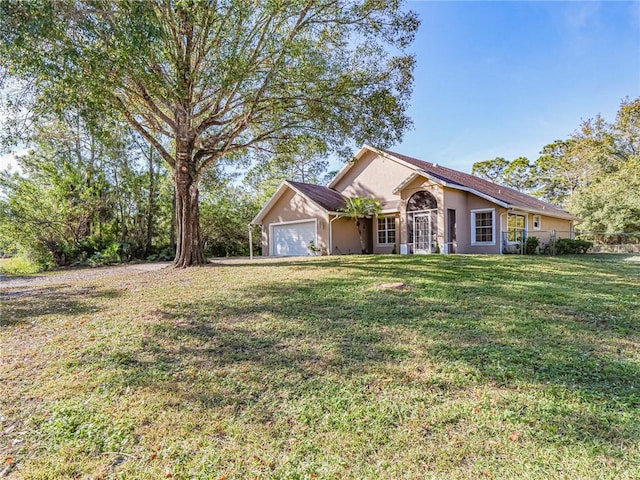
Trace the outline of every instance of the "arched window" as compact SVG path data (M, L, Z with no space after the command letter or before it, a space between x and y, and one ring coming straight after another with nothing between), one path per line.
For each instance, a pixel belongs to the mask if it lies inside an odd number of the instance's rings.
M436 199L433 194L427 191L419 191L411 196L407 204L407 212L419 211L423 211L437 209L437 203Z

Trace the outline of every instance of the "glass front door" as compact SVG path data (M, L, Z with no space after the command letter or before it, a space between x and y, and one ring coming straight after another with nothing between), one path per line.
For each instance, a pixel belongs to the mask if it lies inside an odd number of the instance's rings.
M432 233L431 214L416 214L414 217L414 253L421 254L432 253L431 244Z

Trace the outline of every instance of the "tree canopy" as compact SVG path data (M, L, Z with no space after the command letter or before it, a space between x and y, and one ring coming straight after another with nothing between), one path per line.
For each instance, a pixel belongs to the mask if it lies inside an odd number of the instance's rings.
M173 172L176 195L177 243L176 266L186 266L203 262L199 222L199 183L206 171L222 159L247 153L247 149L274 149L300 137L312 136L323 143L328 151L347 152L356 144L367 142L385 146L397 141L410 123L405 112L411 89L414 58L406 53L419 23L414 13L403 10L398 0L297 0L256 2L252 0L111 1L93 0L63 2L45 1L0 2L0 51L2 75L24 79L37 95L33 115L43 111L62 112L74 106L88 122L99 124L107 117L124 118L156 151Z
M578 129L566 139L559 139L545 146L537 160L531 164L524 156L510 162L501 157L473 164L472 173L503 185L533 194L546 201L568 209L582 219L579 225L582 230L614 233L635 232L640 231L640 184L638 176L640 169L640 98L622 100L615 121L607 121L600 115L582 122Z

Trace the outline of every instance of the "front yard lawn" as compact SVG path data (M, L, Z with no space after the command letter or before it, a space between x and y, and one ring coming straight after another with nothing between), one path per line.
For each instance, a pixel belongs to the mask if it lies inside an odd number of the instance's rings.
M461 479L640 478L640 264L625 256L539 257L498 256L386 256L333 257L219 265L181 270L167 270L66 284L0 289L0 471L12 478L234 479L433 478ZM406 284L401 288L378 288L393 281Z

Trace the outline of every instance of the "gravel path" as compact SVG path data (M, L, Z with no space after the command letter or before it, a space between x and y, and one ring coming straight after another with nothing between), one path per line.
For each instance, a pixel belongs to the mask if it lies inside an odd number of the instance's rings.
M129 275L134 275L146 272L159 270L166 267L170 266L172 262L159 262L153 263L113 266L114 267L79 268L61 272L54 272L46 274L23 276L8 276L0 274L0 291L4 289L37 286L62 284L120 275L125 273Z

